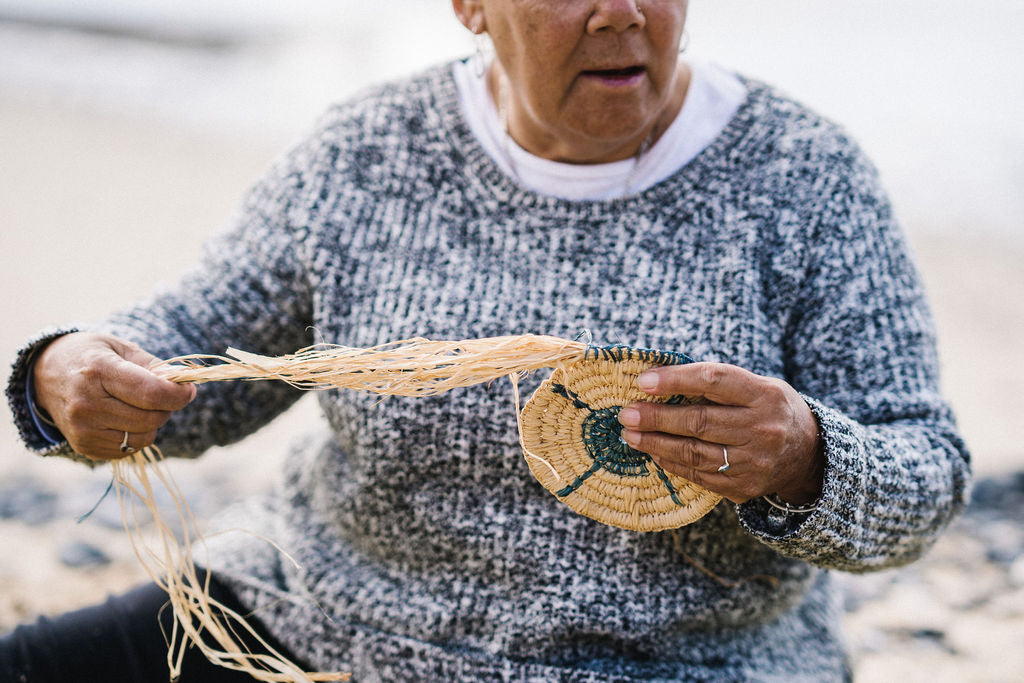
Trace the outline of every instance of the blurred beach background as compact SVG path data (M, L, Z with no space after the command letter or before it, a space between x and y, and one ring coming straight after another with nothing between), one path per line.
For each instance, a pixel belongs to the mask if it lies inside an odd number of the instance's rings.
M1024 7L1020 0L864 0L856 2L697 0L690 3L689 54L773 83L847 127L878 164L908 234L935 309L946 391L955 405L982 484L976 508L922 563L869 577L840 577L847 591L847 625L858 681L1021 681L1024 634L1024 403ZM227 221L244 191L271 161L304 133L327 105L373 83L473 52L475 46L444 0L297 0L287 3L171 0L0 0L0 311L0 353L7 363L27 337L45 326L99 318L174 277L194 259L203 241ZM0 632L28 619L94 602L143 578L121 529L115 501L105 499L88 521L74 522L102 497L110 471L39 459L23 450L8 414L0 424ZM317 418L316 404L307 398L285 417L243 443L173 469L201 518L270 483L290 438Z

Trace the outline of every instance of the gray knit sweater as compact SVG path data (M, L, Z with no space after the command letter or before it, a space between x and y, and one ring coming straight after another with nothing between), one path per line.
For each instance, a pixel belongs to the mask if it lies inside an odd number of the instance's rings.
M238 512L244 525L276 540L300 563L297 569L266 544L243 535L221 543L212 561L274 635L318 669L354 671L357 680L836 680L847 670L839 629L841 612L826 570L865 571L907 563L920 555L964 504L970 467L948 406L938 394L933 329L917 275L874 169L843 131L769 88L750 81L747 101L713 144L674 176L634 197L602 202L572 202L532 193L502 174L466 128L449 68L441 66L413 79L378 89L330 110L313 135L276 165L252 191L229 230L211 243L201 264L172 288L100 325L162 357L236 347L265 354L289 353L312 342L311 328L326 341L362 347L415 336L456 339L533 332L571 337L588 327L600 341L671 350L783 378L804 394L821 425L828 465L819 510L808 515L776 515L764 502L722 503L703 519L678 531L643 534L606 526L574 513L534 481L520 452L509 386L499 382L433 397L387 399L336 390L318 395L328 428L296 445L275 495ZM209 384L159 435L166 454L188 456L240 439L285 410L300 394L282 383ZM17 359L7 393L29 448L53 453L34 430L24 400L25 361L32 345ZM727 589L698 570L686 557L731 580L768 574Z

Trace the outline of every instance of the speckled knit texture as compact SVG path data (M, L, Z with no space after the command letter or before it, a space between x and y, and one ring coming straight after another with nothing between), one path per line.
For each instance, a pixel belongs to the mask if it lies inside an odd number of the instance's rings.
M865 571L907 563L921 554L965 503L970 467L949 409L939 394L933 330L918 278L875 171L843 131L760 83L748 82L749 96L732 122L705 152L669 179L632 198L594 203L564 201L524 191L499 171L473 138L462 117L449 68L439 67L331 109L312 136L273 168L248 197L231 228L210 244L203 262L179 284L100 325L162 357L237 347L264 354L288 353L312 342L311 326L326 341L359 347L416 336L453 339L533 332L571 337L588 327L598 341L671 350L784 378L805 395L821 426L828 466L818 511L784 518L759 500L738 506L724 502L701 521L673 532L642 534L609 527L573 513L533 480L519 448L510 386L500 382L421 399L375 397L336 391L319 394L328 429L304 439L290 457L275 495L234 513L243 525L277 540L300 563L297 569L259 541L241 535L221 541L212 561L278 639L322 670L353 670L357 680L841 680L847 671L839 627L841 613L825 570ZM167 454L192 456L250 433L287 408L299 393L280 383L225 383L201 386L200 397L162 430L159 443ZM28 348L16 363L8 390L15 416L31 449L47 450L31 427L22 394ZM779 585L758 578L726 589L689 563L678 550L726 578L774 575ZM541 378L526 380L527 395Z

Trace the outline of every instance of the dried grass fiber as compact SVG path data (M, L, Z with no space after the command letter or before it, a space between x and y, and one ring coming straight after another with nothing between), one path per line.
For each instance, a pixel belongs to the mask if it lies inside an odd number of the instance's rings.
M278 652L256 633L241 615L209 596L208 574L201 580L193 562L196 544L203 544L191 512L181 492L163 463L162 455L156 447L149 447L113 463L114 480L124 523L137 558L151 579L167 592L174 617L174 626L168 635L168 664L171 681L179 680L184 656L188 647L197 647L213 664L250 674L255 680L270 682L311 683L325 681L345 681L351 677L346 673L305 672ZM155 485L160 485L170 494L182 533L180 541L156 504ZM242 645L238 633L244 630L263 648L263 652L253 652ZM148 539L142 530L146 515L152 517L153 533Z
M520 404L516 380L532 370L555 367L555 374L540 389L550 388L552 380L571 383L577 390L586 384L586 397L600 407L621 406L632 400L653 400L636 389L635 377L652 362L611 367L582 342L541 335L520 335L460 341L434 341L418 338L363 349L321 344L282 357L267 357L229 348L225 355L189 355L163 361L151 369L161 376L179 383L280 380L302 390L347 389L386 396L428 396L509 376L513 382L517 411ZM241 616L211 599L193 564L193 547L199 537L186 502L164 467L158 450L153 446L113 464L126 528L140 561L152 578L167 591L176 626L169 638L168 664L173 678L178 675L186 647L196 646L216 665L249 673L259 681L293 681L301 683L348 680L348 673L305 673L257 636ZM523 410L519 422L520 438L530 469L541 483L575 511L605 523L640 531L674 528L691 522L707 513L720 498L680 477L669 478L677 499L666 502L664 473L653 472L646 482L609 479L602 468L566 497L556 492L589 466L578 419L559 416L551 392L539 390ZM161 517L153 490L156 481L170 492L185 536L181 543ZM155 520L156 539L144 539L137 516L141 504ZM262 654L246 651L236 633L244 629L264 647ZM577 375L584 377L583 385L574 382Z
M543 335L519 335L459 341L434 341L416 338L363 349L333 345L316 345L286 356L267 357L228 348L226 356L194 355L172 359L154 367L153 371L173 381L198 383L229 380L281 380L301 389L347 389L383 395L412 396L427 396L491 381L509 375L517 375L537 369L558 367L583 357L588 347L584 343Z

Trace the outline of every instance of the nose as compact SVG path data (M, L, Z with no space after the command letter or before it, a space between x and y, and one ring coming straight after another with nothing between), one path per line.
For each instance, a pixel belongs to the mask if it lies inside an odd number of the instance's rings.
M640 0L595 0L592 13L587 22L587 32L592 35L604 32L621 33L633 28L641 29L646 26L646 18L639 5Z

